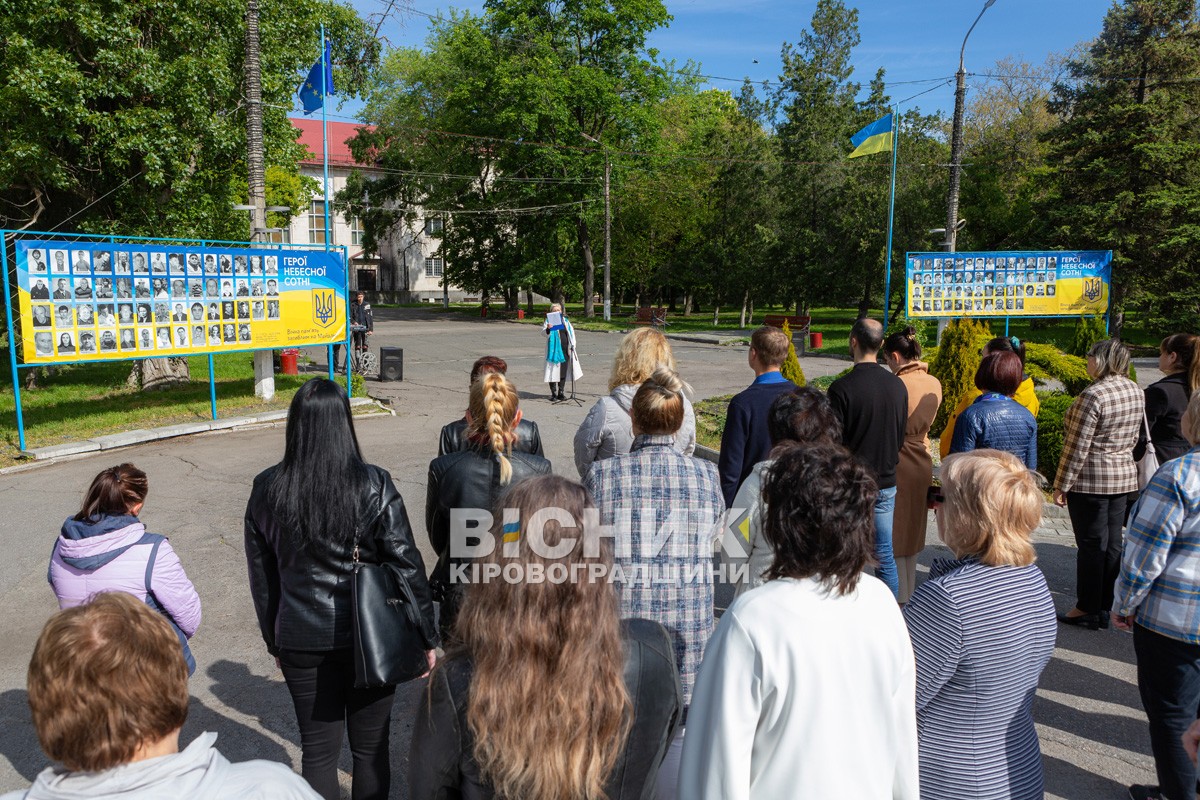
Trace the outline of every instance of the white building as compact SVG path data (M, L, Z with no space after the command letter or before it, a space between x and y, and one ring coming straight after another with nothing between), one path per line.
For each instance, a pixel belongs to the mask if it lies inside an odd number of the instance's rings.
M461 300L465 294L461 289L451 286L443 289L443 259L436 253L440 240L428 234L439 232L442 221L440 217L420 218L412 231L403 226L386 241L378 243L382 252L368 256L362 248L363 233L360 221L352 216L348 218L330 209L331 244L348 248L351 288L370 292L374 302L409 302L441 300L445 291L451 301ZM372 165L356 164L348 144L361 126L355 123L327 122L329 157L329 190L331 199L344 187L351 172L356 169L370 178L380 175ZM322 124L320 118L293 117L289 120L298 130L298 141L308 149L310 156L300 163L301 174L323 182L322 145ZM293 218L281 236L285 242L325 243L324 201L319 194L312 198L308 212Z

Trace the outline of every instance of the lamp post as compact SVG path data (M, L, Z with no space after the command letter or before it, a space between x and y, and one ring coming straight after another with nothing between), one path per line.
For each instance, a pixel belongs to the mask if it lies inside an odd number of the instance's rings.
M946 237L943 245L947 252L955 252L957 233L959 228L958 213L963 136L962 129L965 95L965 77L964 60L966 43L972 31L988 8L994 4L995 0L987 0L979 14L968 30L960 50L960 61L956 77L955 107L952 127L951 148L950 179L947 206Z

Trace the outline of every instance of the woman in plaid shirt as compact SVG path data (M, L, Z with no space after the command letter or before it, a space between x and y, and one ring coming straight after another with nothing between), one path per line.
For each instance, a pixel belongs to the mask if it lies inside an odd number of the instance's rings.
M1157 472L1133 508L1112 613L1114 625L1123 630L1133 629L1140 695L1149 719L1150 739L1160 786L1130 786L1130 795L1137 800L1162 797L1171 800L1193 799L1197 771L1180 737L1200 711L1200 555L1200 390L1192 395L1182 421L1182 432L1192 447L1183 456L1165 463Z
M1094 630L1108 627L1108 611L1113 605L1113 587L1120 567L1122 534L1128 493L1138 490L1136 466L1132 456L1144 415L1144 394L1128 377L1130 352L1118 339L1107 339L1093 345L1087 356L1087 371L1094 381L1073 403L1064 417L1064 443L1054 484L1054 503L1068 508L1077 544L1077 602L1074 608L1058 617L1061 622Z

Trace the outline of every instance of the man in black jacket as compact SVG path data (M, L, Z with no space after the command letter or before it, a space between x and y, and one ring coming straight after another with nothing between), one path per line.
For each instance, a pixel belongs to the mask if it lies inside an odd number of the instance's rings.
M370 304L365 302L365 293L359 289L350 304L349 321L350 326L363 328L366 330L352 330L351 334L353 346L355 352L368 349L367 337L373 335L373 314ZM346 368L345 362L341 357L341 343L333 344L333 356L335 367L335 372L344 373Z
M907 390L903 382L877 361L885 330L877 320L861 317L853 325L850 336L850 352L855 364L849 373L831 384L828 395L833 410L842 422L843 444L874 472L879 491L875 509L877 575L897 595L899 590L898 575L892 548L892 533L896 488L896 468L907 422Z
M439 439L439 456L465 449L468 444L466 433L468 422L465 416L442 427ZM511 448L517 452L525 452L540 456L544 455L540 434L537 424L522 417L517 428L517 438ZM469 386L482 374L493 372L506 376L507 364L503 359L496 356L483 356L474 362L470 375Z

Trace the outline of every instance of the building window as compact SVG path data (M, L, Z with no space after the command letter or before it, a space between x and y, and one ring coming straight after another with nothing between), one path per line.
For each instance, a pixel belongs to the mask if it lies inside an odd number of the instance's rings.
M425 260L425 277L442 277L443 273L443 259L440 257L427 257Z
M291 231L290 227L283 227L281 230L267 232L267 241L272 243L283 244L291 243Z
M364 238L364 233L361 219L356 216L351 216L348 221L351 235L351 244L354 246L361 246Z
M311 203L308 217L309 243L317 244L321 244L325 243L325 213L323 200L319 199L314 199Z
M425 233L428 235L439 235L442 233L444 225L441 215L434 217L425 218Z

